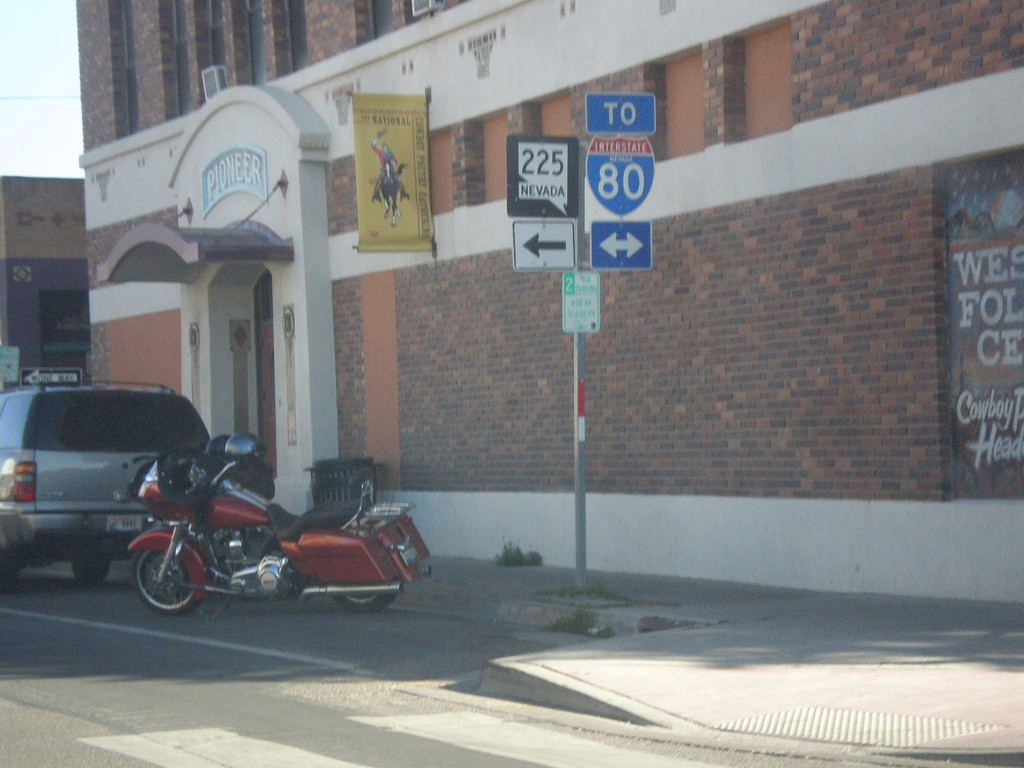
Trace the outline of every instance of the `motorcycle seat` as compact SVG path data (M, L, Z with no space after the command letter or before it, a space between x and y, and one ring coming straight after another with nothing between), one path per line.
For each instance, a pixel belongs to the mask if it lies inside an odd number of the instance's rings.
M277 538L281 541L296 541L305 532L316 529L332 529L342 528L350 523L358 516L360 509L359 499L351 501L331 501L316 507L302 515L292 514L276 503L272 503L266 508Z

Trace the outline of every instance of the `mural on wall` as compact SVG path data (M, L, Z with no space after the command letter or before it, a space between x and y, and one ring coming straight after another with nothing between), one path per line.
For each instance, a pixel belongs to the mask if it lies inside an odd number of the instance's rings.
M428 162L429 137L427 119L427 105L425 96L391 96L355 94L353 98L354 132L360 251L387 252L432 251L434 232L430 201L430 176Z
M954 496L966 498L1015 498L1024 496L1024 152L962 163L949 169L946 200L948 297L950 318L951 401L953 432L952 480Z

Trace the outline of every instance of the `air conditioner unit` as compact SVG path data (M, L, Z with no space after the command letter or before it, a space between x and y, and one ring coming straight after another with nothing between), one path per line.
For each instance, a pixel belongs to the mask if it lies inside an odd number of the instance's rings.
M411 11L413 17L418 17L429 13L431 14L437 11L443 11L445 7L444 0L411 0Z
M221 91L227 88L226 67L222 65L215 65L203 69L201 74L205 99L209 100Z

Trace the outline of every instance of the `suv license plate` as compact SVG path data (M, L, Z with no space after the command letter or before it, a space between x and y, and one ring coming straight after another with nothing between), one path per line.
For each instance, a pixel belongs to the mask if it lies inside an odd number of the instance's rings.
M111 515L107 517L107 531L112 532L140 532L142 529L142 515Z

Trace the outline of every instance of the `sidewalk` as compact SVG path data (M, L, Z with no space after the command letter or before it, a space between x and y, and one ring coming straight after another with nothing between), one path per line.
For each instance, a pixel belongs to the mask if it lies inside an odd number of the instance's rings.
M481 693L664 727L680 733L722 737L729 733L864 747L911 756L980 756L999 765L1024 765L1024 605L820 593L691 580L590 572L586 583L599 597L573 598L574 570L561 568L499 567L494 562L457 558L434 558L434 577L411 587L399 603L407 607L483 615L537 628L585 610L599 629L615 630L610 640L571 636L543 652L492 661L481 682Z

